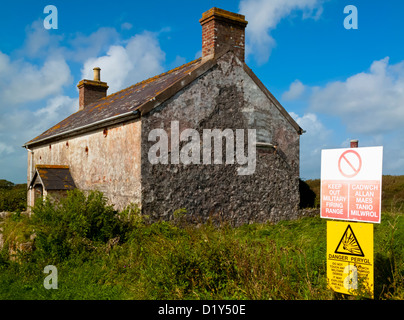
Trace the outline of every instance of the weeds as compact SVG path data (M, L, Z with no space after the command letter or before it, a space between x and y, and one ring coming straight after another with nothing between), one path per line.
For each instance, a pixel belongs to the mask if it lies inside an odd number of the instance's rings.
M404 299L404 216L397 212L382 216L382 219L385 218L384 227L378 226L374 229L376 233L375 238L380 240L376 244L376 257L375 282L377 286L376 289L380 299Z
M5 241L0 257L0 299L328 299L345 298L335 294L327 288L326 271L326 233L325 220L318 218L305 218L295 221L283 221L275 225L268 223L246 225L234 228L224 224L219 226L212 223L190 224L186 222L186 212L180 209L172 222L149 223L136 206L131 206L121 212L116 212L108 205L100 192L86 195L76 190L57 206L47 203L38 203L31 218L22 215L8 217L2 226ZM404 215L397 213L383 213L382 223L375 228L375 299L403 299L404 251ZM43 286L43 269L49 263L58 267L59 285L58 290L46 290ZM32 244L32 249L14 253L18 259L11 259L10 244L28 243Z

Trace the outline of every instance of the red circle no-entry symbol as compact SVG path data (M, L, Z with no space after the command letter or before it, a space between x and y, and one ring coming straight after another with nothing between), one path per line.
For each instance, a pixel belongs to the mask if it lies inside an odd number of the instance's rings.
M360 156L356 151L352 150L346 150L340 157L338 163L338 168L340 172L344 177L351 178L357 175L361 169L362 163L361 157Z

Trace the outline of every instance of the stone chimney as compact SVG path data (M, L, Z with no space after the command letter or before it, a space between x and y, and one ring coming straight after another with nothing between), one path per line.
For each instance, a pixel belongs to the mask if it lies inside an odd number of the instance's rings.
M199 21L202 27L202 58L203 60L212 58L220 52L229 48L232 48L235 53L241 61L244 61L245 53L245 29L248 22L245 19L244 15L234 13L214 7L203 13L202 17Z
M106 97L107 93L108 86L106 82L100 82L100 69L101 68L97 67L93 69L94 73L94 80L88 80L84 79L79 82L77 86L79 89L79 110L83 110L86 106L104 97Z

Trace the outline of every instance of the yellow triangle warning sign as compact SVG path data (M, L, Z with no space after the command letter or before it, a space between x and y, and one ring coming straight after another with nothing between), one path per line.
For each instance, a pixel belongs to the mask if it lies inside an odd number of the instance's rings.
M364 254L358 241L350 225L348 225L334 253L343 254L357 256L362 256L363 258Z

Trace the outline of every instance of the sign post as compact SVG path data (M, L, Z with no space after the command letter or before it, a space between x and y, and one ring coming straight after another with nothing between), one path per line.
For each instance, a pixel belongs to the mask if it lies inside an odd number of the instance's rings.
M320 217L325 218L346 221L327 221L327 278L329 287L337 292L355 295L366 292L373 298L374 283L373 268L373 223L381 223L381 204L382 170L383 147L376 147L358 148L356 144L353 148L322 150L321 163Z

